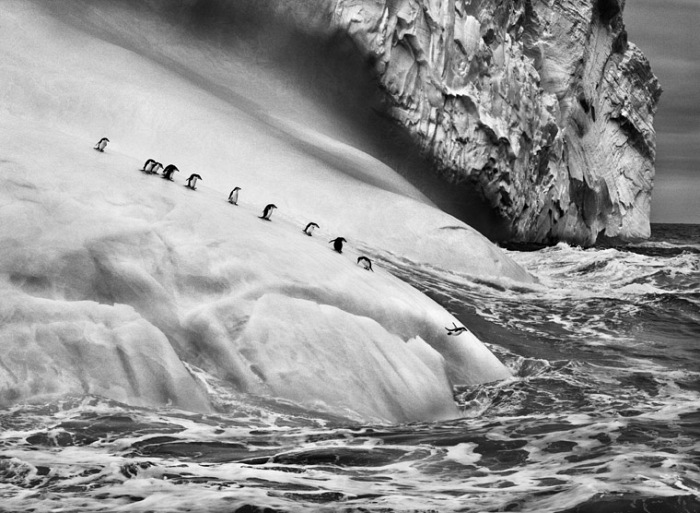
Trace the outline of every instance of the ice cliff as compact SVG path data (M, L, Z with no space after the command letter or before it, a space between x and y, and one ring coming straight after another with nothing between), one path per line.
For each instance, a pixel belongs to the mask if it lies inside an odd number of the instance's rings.
M570 241L590 245L601 235L629 239L649 236L650 198L654 173L655 135L652 122L661 89L642 52L628 40L622 17L624 0L394 0L390 1L338 0L331 3L333 24L350 34L364 56L371 61L384 96L386 112L405 127L447 180L476 188L507 223L510 239L522 241Z

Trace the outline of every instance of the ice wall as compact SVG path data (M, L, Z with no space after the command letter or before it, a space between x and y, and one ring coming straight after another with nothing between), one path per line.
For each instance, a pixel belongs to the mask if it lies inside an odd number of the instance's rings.
M284 108L294 88L260 108L259 91L273 92L274 74L257 71L200 39L172 39L174 28L154 12L117 4L62 3L59 16L43 2L10 1L3 4L0 67L0 209L0 394L3 404L42 399L51 394L92 393L139 405L166 405L204 412L216 406L216 396L188 371L195 366L235 391L284 398L314 408L383 423L455 417L450 386L507 378L508 371L473 334L447 337L444 327L455 321L442 307L378 267L373 274L354 264L363 247L496 279L529 281L533 278L472 229L435 208L426 197L384 165L347 142L331 116L300 95L296 106L318 122L302 124ZM139 172L142 162L151 157L180 167L174 183ZM342 255L332 251L327 240L342 235L349 241ZM279 207L270 223L259 219L263 205L273 202ZM184 178L194 171L203 176L196 192L184 187ZM234 184L243 187L238 207L225 201ZM91 149L103 135L112 140L104 154ZM301 229L311 219L322 226L312 238ZM237 77L230 89L221 89L225 77Z
M511 0L507 1L475 0L401 0L386 2L339 0L329 3L335 23L353 36L363 54L373 63L391 115L412 133L415 141L430 155L445 178L454 183L467 182L480 191L508 224L512 240L553 242L561 239L591 245L599 235L629 239L649 237L650 198L654 173L655 133L652 124L661 89L642 52L628 41L622 17L624 0Z

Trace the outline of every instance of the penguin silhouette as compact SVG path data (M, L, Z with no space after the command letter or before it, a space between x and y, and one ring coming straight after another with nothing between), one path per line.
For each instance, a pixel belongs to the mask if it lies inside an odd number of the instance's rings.
M142 169L140 170L147 173L151 173L154 165L157 164L155 160L149 158L144 164Z
M263 215L258 217L260 218L269 221L271 220L270 218L275 208L276 210L277 206L273 204L269 204L264 208Z
M318 224L314 223L315 222L311 222L306 225L306 226L303 231L306 235L311 236L313 232L314 228L319 228Z
M97 144L95 145L94 149L101 152L104 152L105 146L106 148L108 142L110 142L108 138L104 137L103 138L99 140Z
M187 180L187 185L185 186L193 190L196 190L196 184L197 180L201 180L202 179L200 175L196 174L192 174Z
M363 266L365 270L372 271L373 273L372 264L372 263L370 259L364 256L359 256L356 263Z
M172 176L174 172L179 172L179 170L175 165L171 164L169 164L169 165L165 167L163 171L162 176L164 179L173 180Z
M158 174L163 168L162 164L159 162L154 162L153 166L151 169L150 173L153 174Z
M240 187L235 187L231 192L228 198L228 201L233 204L236 205L238 200L239 192L241 189Z
M449 336L456 336L468 331L466 327L457 327L455 323L453 321L453 328L444 327L446 328L448 337Z
M329 241L330 244L332 242L334 246L334 250L339 253L342 253L342 249L343 245L344 242L348 241L342 237L336 237L338 238Z

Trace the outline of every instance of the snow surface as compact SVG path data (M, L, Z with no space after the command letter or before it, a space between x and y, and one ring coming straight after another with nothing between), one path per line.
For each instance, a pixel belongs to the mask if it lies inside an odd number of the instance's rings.
M166 405L206 412L215 402L200 379L189 374L193 366L243 392L286 398L307 407L343 413L364 420L400 422L457 416L449 385L479 383L509 377L507 369L471 333L448 338L444 328L457 321L439 305L379 267L373 274L354 264L363 246L412 260L493 279L532 281L532 277L474 230L432 206L423 195L385 165L349 144L352 137L334 129L330 116L294 90L273 95L274 77L251 71L232 56L193 39L172 40L172 28L154 14L112 6L62 1L59 16L41 2L5 1L0 17L0 180L0 402L6 404L43 398L48 394L92 393L137 405ZM173 183L138 171L147 157L180 167ZM328 241L340 235L349 240L342 255L332 251ZM202 176L195 192L183 186L184 180L194 171ZM278 206L269 223L258 218L267 202ZM236 185L242 187L238 207L227 203L228 192ZM103 154L91 148L104 136L112 140ZM309 220L321 225L310 238L301 231ZM233 85L221 93L226 76ZM255 102L270 94L264 108Z

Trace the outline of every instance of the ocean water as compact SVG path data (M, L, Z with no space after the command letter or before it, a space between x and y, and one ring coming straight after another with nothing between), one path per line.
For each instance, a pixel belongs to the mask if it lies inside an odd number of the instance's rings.
M357 425L341 417L304 410L290 403L237 395L207 377L221 411L213 416L136 408L95 397L71 397L50 404L14 407L0 412L0 511L162 511L280 512L284 511L441 512L700 512L700 225L654 225L649 241L616 247L581 249L563 244L534 251L508 251L513 258L539 278L540 284L528 287L500 282L492 283L442 269L415 265L390 255L374 254L376 263L413 284L452 312L497 354L514 373L510 380L454 390L463 417L452 421L391 426Z

